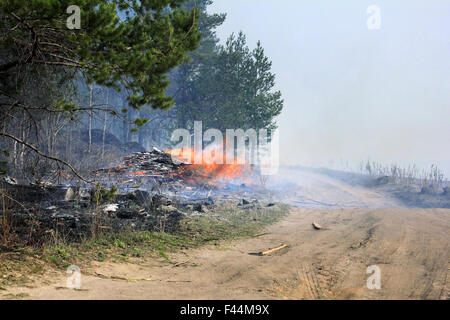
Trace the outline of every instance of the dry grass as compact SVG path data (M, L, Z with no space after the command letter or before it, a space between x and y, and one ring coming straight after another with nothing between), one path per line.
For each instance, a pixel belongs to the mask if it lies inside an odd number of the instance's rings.
M421 188L431 188L431 190L438 191L442 190L446 183L447 183L441 170L435 165L431 165L429 169L424 169L420 170L415 164L403 168L395 164L389 165L383 165L374 161L368 161L360 163L360 173L369 175L376 178L385 177L390 177L392 182L400 184L411 185L417 185Z
M185 218L180 222L180 226L177 232L170 234L162 232L124 230L117 233L105 231L79 242L68 242L62 235L54 234L50 241L41 247L34 247L28 246L0 251L0 289L12 285L27 284L32 276L51 270L64 270L70 265L86 266L95 261L125 262L131 259L156 257L161 258L170 263L169 253L182 249L201 246L207 244L215 244L219 245L225 241L254 236L266 226L277 221L289 212L289 207L285 205L277 205L270 208L254 209L250 210L236 208L236 203L225 203L209 213L202 216Z

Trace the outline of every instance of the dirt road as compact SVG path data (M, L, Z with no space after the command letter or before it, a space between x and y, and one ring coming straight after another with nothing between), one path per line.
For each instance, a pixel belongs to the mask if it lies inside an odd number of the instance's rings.
M82 291L64 290L66 278L63 274L56 278L47 278L48 285L39 285L35 288L17 288L8 290L5 294L26 293L28 298L35 299L449 299L450 219L450 209L416 209L400 208L394 200L384 198L367 190L359 190L325 177L316 177L311 190L306 187L299 191L297 200L301 203L309 198L311 205L319 208L296 208L282 221L268 228L261 236L218 247L209 247L183 252L171 257L172 261L180 262L178 266L153 260L137 264L120 264L100 263L89 270L82 270ZM381 289L368 290L366 283L369 276L366 272L367 266L377 265L381 271ZM269 256L259 256L254 253L286 243L289 247ZM315 221L319 222L325 230L314 230L311 224ZM312 189L329 193L323 197L314 196Z

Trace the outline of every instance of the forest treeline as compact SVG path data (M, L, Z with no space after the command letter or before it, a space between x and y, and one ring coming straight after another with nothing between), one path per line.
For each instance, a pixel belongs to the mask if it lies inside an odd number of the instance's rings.
M226 20L226 14L212 14L207 11L213 0L79 0L81 29L67 28L67 8L74 3L67 0L3 0L0 4L0 127L1 171L32 184L50 178L61 169L70 169L75 176L84 170L101 166L113 161L123 154L156 146L161 148L170 147L170 133L176 128L193 129L193 121L203 121L203 129L213 128L272 129L276 127L275 117L280 114L283 104L281 93L274 90L275 76L271 71L271 63L259 42L250 50L243 32L231 36L221 45L215 31Z

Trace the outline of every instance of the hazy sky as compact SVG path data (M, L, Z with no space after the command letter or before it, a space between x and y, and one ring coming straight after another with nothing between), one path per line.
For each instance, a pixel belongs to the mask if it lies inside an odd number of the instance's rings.
M415 163L424 167L436 162L450 178L450 0L407 1L391 0L387 1L341 0L324 1L316 0L215 0L209 11L227 13L227 19L224 25L218 29L218 35L223 41L233 32L244 31L251 48L260 40L273 64L273 71L277 77L277 89L281 90L285 101L285 107L278 121L280 130L282 162L290 164L327 165L330 159L348 161L355 166L362 160L370 159L390 163L395 162L400 164ZM369 16L366 11L369 5L377 5L381 10L381 30L369 30L365 24Z

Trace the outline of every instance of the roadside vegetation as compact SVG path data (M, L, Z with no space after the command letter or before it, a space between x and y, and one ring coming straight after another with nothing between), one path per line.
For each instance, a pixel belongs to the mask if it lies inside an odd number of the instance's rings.
M215 29L225 21L226 15L221 13L208 13L213 0L164 0L158 1L82 0L75 3L81 11L81 29L67 29L67 8L74 3L67 0L11 0L0 2L0 244L4 250L14 250L23 246L22 239L32 246L60 241L61 235L42 225L43 218L59 215L75 224L74 212L91 210L91 204L82 207L79 203L64 207L64 213L48 210L56 205L44 203L41 189L60 186L81 187L94 193L96 189L108 187L118 181L95 186L101 177L92 178L91 172L111 165L125 156L157 147L162 150L173 145L168 140L174 128L185 128L193 131L193 121L204 120L204 130L214 127L221 130L233 128L275 129L275 117L281 113L283 105L281 93L275 90L275 78L270 61L259 42L253 51L247 45L244 33L230 35L226 44L221 45ZM92 212L94 218L92 231L97 237L102 221L97 220L102 217ZM26 189L33 193L37 205L24 205L28 194L21 191Z
M287 205L279 204L259 209L244 209L236 208L236 204L231 202L219 205L217 209L207 214L195 217L189 217L181 220L177 231L172 233L149 231L141 231L125 230L116 233L105 231L94 237L90 237L78 242L69 242L60 237L55 236L52 241L40 247L25 246L7 250L4 248L0 250L0 290L4 289L9 286L29 283L31 278L45 272L64 272L69 265L77 265L83 269L87 267L94 261L101 262L108 261L117 263L142 260L150 258L161 259L171 264L170 254L185 249L198 247L204 245L218 245L238 239L256 236L261 233L264 227L278 221L290 211Z
M421 169L415 164L403 167L396 164L386 165L373 161L360 162L358 170L351 170L348 165L341 170L337 169L319 168L311 168L310 170L322 173L349 184L378 189L377 191L396 198L401 201L404 205L411 207L426 208L450 208L450 183L445 177L442 171L434 164L427 169Z
M444 188L447 181L446 181L442 172L435 164L431 165L429 169L419 169L416 164L410 165L407 167L402 167L396 164L386 165L381 164L374 161L367 161L365 164L361 163L360 168L360 172L376 178L389 177L391 181L398 184L415 185L425 188L430 189L430 191L438 191Z

